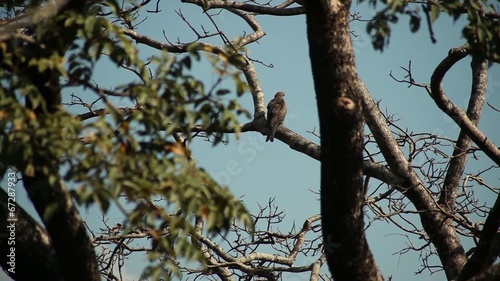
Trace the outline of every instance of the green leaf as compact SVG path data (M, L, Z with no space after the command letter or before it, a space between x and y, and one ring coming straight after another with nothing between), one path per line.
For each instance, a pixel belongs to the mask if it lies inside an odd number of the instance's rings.
M416 32L419 30L420 26L421 18L417 15L419 14L412 14L410 17L410 28L411 32L415 33Z
M246 61L245 57L239 54L234 54L229 57L229 62L236 67L236 68L241 70L242 69L247 65L247 61Z
M430 17L432 22L435 22L437 20L441 13L441 8L439 6L435 5L431 5Z
M187 46L187 51L190 52L194 52L199 50L203 50L203 49L205 45L205 44L198 42L194 42L196 43L192 43Z

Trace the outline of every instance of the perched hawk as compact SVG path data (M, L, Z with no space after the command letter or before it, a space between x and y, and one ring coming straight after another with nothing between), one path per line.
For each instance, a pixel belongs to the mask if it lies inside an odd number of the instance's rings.
M273 142L276 130L278 126L282 124L285 118L287 111L286 103L284 99L285 93L283 92L278 92L275 96L269 103L267 107L267 125L270 130L270 132L266 138L266 142L269 141Z

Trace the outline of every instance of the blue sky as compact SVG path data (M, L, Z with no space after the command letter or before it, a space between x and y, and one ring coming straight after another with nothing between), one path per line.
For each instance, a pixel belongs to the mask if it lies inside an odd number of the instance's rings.
M365 30L366 23L356 21L350 25L357 37L353 38L358 71L374 98L380 101L381 108L400 117L399 126L417 132L434 132L455 139L460 131L449 118L437 108L424 90L396 83L388 74L392 71L397 78L402 78L405 74L400 68L412 61L413 76L419 83L429 83L432 71L445 56L450 48L457 47L464 43L460 27L465 21L453 22L443 15L434 27L437 43L432 45L425 24L417 34L412 34L409 30L407 17L402 16L398 25L394 26L390 44L383 53L374 51ZM222 183L228 185L235 195L241 196L252 213L258 211L258 203L265 205L269 198L275 198L276 205L287 213L281 230L286 230L295 222L300 226L306 218L319 213L318 196L310 191L319 189L320 165L318 161L294 151L278 140L273 143L264 143L265 137L253 131L242 135L238 141L232 138L230 144L212 148L210 144L197 139L190 146L198 163ZM318 138L308 132L318 128L318 119L307 44L305 16L282 17L258 16L258 20L267 35L257 43L248 46L250 56L267 64L273 64L272 68L256 64L258 75L268 102L278 90L286 92L288 114L285 125L292 130L318 143ZM384 222L377 222L368 229L367 234L370 246L385 278L392 274L394 280L444 280L444 274L438 273L431 276L426 272L419 276L413 274L421 267L416 254L400 256L393 254L404 247L407 240L400 232ZM184 43L195 39L194 35L175 13L174 9L180 9L195 28L202 24L209 30L215 30L199 7L174 1L161 2L162 14L148 16L148 20L139 27L139 31L161 40L163 29L173 42L178 38ZM459 105L465 106L470 90L470 58L466 58L455 66L445 78L444 86L449 97ZM230 39L241 34L242 30L251 31L242 21L227 12L222 12L217 21L220 27ZM497 122L499 115L486 105L480 127L494 141L500 141L500 133ZM500 67L496 65L489 70L489 94L486 101L500 108ZM114 85L127 82L123 76L117 75L114 67L104 65L103 69L97 70L96 77L101 78L100 85ZM217 78L205 62L194 66L195 74L208 84ZM354 4L352 8L366 18L372 16L374 11L365 4L358 6ZM93 210L83 215L91 224L99 223L99 215ZM239 101L251 111L253 107L250 94L245 94ZM154 54L154 50L139 46L140 54L144 56ZM139 274L140 267L134 265L126 270L133 276ZM18 196L22 205L26 206L26 198L20 187ZM499 177L490 175L490 183L499 188ZM110 212L110 220L122 220L120 216ZM216 39L210 42L220 44Z

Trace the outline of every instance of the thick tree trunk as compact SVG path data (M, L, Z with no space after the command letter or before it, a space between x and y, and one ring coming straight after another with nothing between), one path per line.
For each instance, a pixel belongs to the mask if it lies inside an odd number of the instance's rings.
M40 225L20 206L16 204L9 204L7 193L2 189L0 189L0 220L2 225L0 239L0 262L1 266L11 278L17 281L29 281L33 280L33 275L36 271L36 279L41 280L62 281L61 266L56 256L48 235L41 225ZM14 217L10 216L13 206L15 206Z
M362 115L362 105L358 88L359 82L355 68L353 51L348 26L350 1L337 1L333 0L313 1L304 1L306 11L310 54L319 114L321 138L321 206L324 245L328 266L335 280L383 280L375 263L364 234L363 209L365 190L363 190L362 173L363 124Z
M29 161L35 168L30 170L19 167L22 173L23 182L30 199L43 222L51 241L51 248L60 264L54 267L50 270L60 270L60 272L38 272L35 279L46 280L69 280L96 281L100 280L100 274L94 249L83 222L74 204L68 191L60 179L57 155L48 153L43 143L36 138L37 134L33 134L31 142L32 155ZM55 55L63 57L68 48L74 42L78 26L67 24L67 15L85 14L86 1L72 0L59 2L52 6L45 6L37 9L32 13L44 15L45 9L51 8L56 9L55 16L39 21L31 18L31 23L48 26L34 26L37 32L36 43L19 46L25 49L19 53L26 57L19 57L18 64L12 71L17 75L29 79L36 88L43 103L35 103L30 99L33 95L27 95L26 105L34 111L40 124L44 124L44 119L61 113L61 97L60 74L56 68L39 71L38 65L31 65L27 62L34 60L51 59ZM22 231L17 232L16 239L29 241L34 231L20 225ZM54 278L42 278L48 274L54 275ZM36 245L45 248L50 246L40 243ZM43 130L43 127L34 127L33 130ZM36 254L41 249L33 249ZM27 269L25 272L34 272ZM47 256L52 252L47 251Z
M67 281L96 281L100 280L100 275L94 250L84 224L75 207L68 191L60 181L53 183L51 181L58 178L56 173L44 174L41 169L37 169L35 176L31 177L23 174L25 187L38 213L41 217L51 238L56 254L62 265L62 274ZM46 163L39 163L40 166L47 168ZM30 235L27 233L19 233L19 236Z

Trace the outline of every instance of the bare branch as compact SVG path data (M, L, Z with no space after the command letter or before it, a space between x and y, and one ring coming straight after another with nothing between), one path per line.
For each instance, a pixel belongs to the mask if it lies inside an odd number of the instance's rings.
M432 43L435 44L437 41L435 37L434 31L432 26L431 15L430 17L431 6L433 5L431 1L430 1L426 4L422 4L424 14L425 14L426 19L426 23L428 27L430 38Z
M237 9L248 12L260 14L264 14L280 16L287 16L304 14L304 7L281 8L283 7L268 7L237 2L230 1L214 0L205 2L198 0L180 0L184 3L189 3L196 4L207 9L219 8L228 9Z
M402 179L403 186L395 186L413 203L417 210L422 211L420 215L422 222L424 228L438 252L447 275L451 279L458 275L466 260L465 252L459 239L456 235L452 224L443 225L443 221L446 217L444 213L429 211L432 210L442 210L435 201L432 195L419 178L401 151L393 137L380 111L374 102L364 84L360 81L360 90L363 96L363 104L365 120L393 173Z

